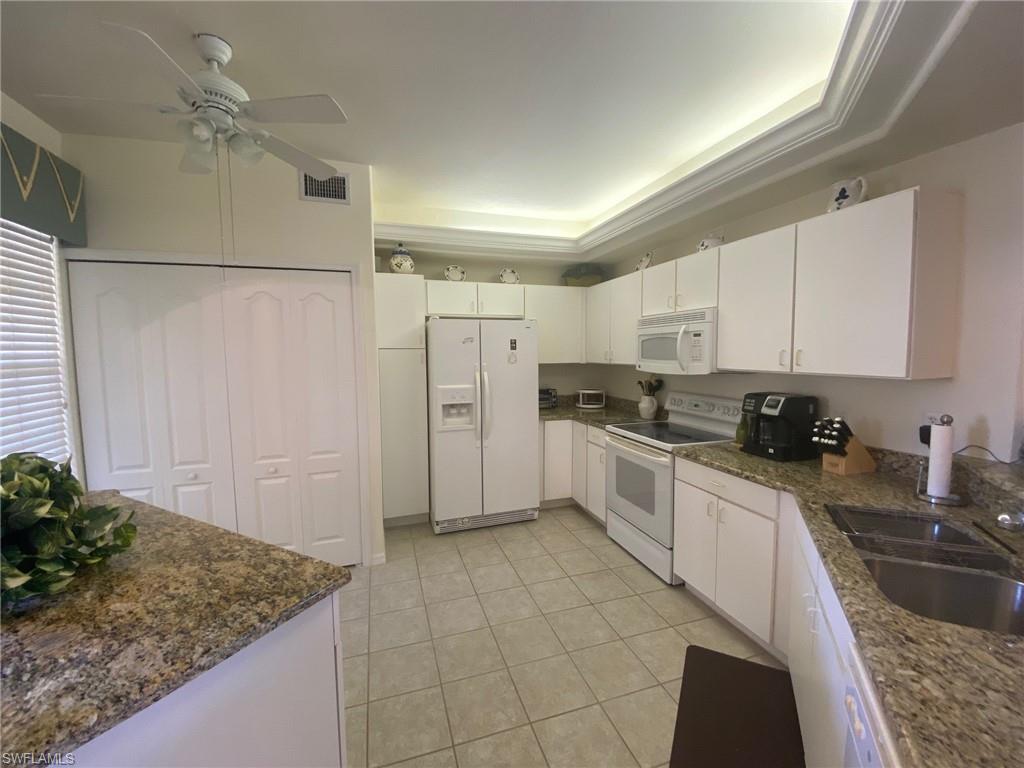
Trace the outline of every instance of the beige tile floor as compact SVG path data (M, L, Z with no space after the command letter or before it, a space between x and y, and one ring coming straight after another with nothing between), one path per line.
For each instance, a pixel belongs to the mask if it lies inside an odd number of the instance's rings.
M378 567L353 569L353 581L342 590L343 635L348 757L350 766L445 768L660 766L668 763L685 649L690 642L774 666L778 663L682 587L668 587L605 535L602 526L575 507L543 511L537 521L436 536L426 524L386 530L388 563Z

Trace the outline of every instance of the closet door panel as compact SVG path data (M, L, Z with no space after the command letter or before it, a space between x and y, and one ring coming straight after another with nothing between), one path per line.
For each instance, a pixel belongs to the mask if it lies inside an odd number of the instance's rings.
M220 292L223 278L221 269L207 268L206 279L194 300L185 302L187 283L183 274L162 287L166 303L154 332L159 334L159 343L154 346L163 354L163 393L167 408L166 454L168 499L175 511L206 522L237 531L227 405L226 373L224 367L223 320Z
M76 361L87 478L91 489L114 488L131 497L235 530L235 511L228 422L221 306L222 269L213 267L84 263L74 262L69 265Z
M296 477L297 463L294 459L297 453L295 434L300 428L291 418L295 399L301 394L289 388L299 374L290 367L290 296L287 278L280 278L272 270L243 270L227 269L224 295L225 335L238 524L238 532L296 551L302 551L301 509Z
M361 561L360 526L360 491L354 313L351 276L347 273L320 273L313 279L300 272L291 279L292 314L295 326L291 332L295 384L300 389L294 400L296 423L300 425L298 432L298 456L303 516L303 552L334 563L350 564Z

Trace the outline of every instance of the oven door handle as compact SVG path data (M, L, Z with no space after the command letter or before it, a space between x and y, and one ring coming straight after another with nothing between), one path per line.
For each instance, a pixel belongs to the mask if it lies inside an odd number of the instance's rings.
M672 466L672 458L671 454L668 455L629 444L610 435L606 439L608 444L625 453L632 454L648 462L655 463L666 466Z
M685 374L687 370L684 360L684 341L687 331L687 324L682 324L678 332L676 340L676 355L678 364Z

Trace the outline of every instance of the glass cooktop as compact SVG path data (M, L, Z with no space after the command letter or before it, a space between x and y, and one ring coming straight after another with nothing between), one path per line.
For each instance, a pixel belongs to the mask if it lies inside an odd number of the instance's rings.
M709 432L692 427L665 421L653 421L610 425L610 430L626 433L667 445L679 445L708 442L716 442L728 440L729 436Z

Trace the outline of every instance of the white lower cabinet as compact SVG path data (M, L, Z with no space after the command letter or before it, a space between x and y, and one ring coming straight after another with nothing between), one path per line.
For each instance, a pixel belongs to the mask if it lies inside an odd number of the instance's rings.
M673 560L675 574L694 589L710 599L714 599L716 584L717 545L718 527L718 499L713 495L687 483L675 480L674 499L674 527Z
M543 434L543 464L542 501L548 501L570 498L573 494L573 422L569 420L542 422Z
M773 631L778 500L778 492L681 459L676 461L674 495L673 573L766 643L774 642ZM738 505L735 501L742 501L754 510Z
M773 583L775 571L775 522L721 499L718 503L717 559L715 601L726 612L766 642L771 641Z
M602 521L606 521L606 491L605 446L592 442L587 442L587 499L586 508L595 516Z
M572 421L572 459L571 496L576 503L585 508L587 507L587 426L581 422Z

